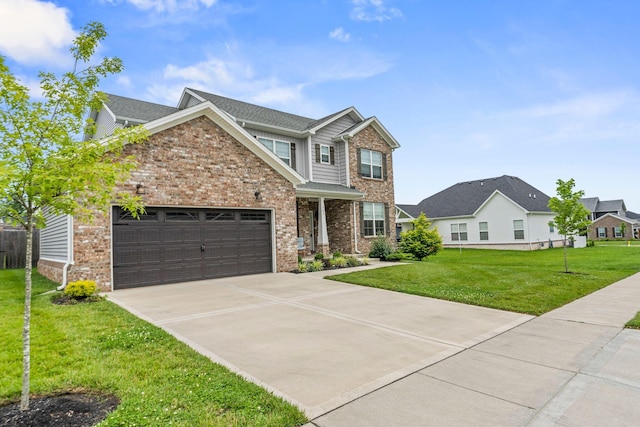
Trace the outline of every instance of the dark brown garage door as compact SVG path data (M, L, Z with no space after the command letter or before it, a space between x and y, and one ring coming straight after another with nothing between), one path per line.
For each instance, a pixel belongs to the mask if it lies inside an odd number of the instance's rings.
M161 208L146 207L146 214L137 220L116 206L113 213L113 266L114 288L119 289L135 287L268 272L272 271L270 211Z

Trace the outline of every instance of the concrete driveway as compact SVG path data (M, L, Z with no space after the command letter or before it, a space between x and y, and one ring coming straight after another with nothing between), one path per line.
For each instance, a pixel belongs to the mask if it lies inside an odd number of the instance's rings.
M323 279L327 272L297 274L285 273L256 275L114 291L108 298L142 318L154 323L210 358L300 407L313 420L361 397L446 359L530 320L532 316L512 313L335 282ZM325 425L332 425L334 420L326 418Z

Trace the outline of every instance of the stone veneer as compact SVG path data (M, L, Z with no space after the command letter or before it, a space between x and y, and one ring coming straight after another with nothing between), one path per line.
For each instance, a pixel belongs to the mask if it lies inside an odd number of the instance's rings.
M275 238L275 252L276 268L277 272L294 270L297 264L295 190L290 182L208 118L199 117L153 135L142 145L126 146L124 155L135 155L139 166L128 181L117 187L116 191L128 191L135 194L137 183L143 184L145 190L144 203L148 206L272 209ZM92 224L84 224L74 220L74 265L70 268L68 280L93 279L104 290L110 290L112 285L111 272L111 216L98 216ZM255 191L260 191L262 200L256 200Z

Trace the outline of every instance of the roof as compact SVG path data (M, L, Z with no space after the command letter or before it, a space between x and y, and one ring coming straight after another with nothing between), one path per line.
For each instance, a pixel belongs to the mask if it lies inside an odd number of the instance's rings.
M528 212L541 212L550 213L551 211L548 206L549 196L527 183L516 177L504 175L499 177L462 182L456 184L421 201L416 207L418 213L424 212L429 219L473 215L497 190Z
M593 197L591 198L584 198L580 199L580 203L584 205L590 212L595 212L599 201L599 197Z
M625 210L624 205L624 201L620 199L618 200L600 201L597 205L596 212L624 212Z
M138 123L145 123L168 115L178 111L178 108L168 106L134 99L111 94L107 94L108 98L106 105L109 110L115 115L116 121L124 121L126 120Z
M364 197L365 193L339 184L322 183L310 181L296 186L296 195L306 197L319 197L354 200L360 199Z
M408 214L414 218L417 218L420 214L421 212L418 206L416 205L400 204L396 204L397 207Z
M633 219L636 220L640 220L640 214L630 211L626 211L626 214L627 218Z

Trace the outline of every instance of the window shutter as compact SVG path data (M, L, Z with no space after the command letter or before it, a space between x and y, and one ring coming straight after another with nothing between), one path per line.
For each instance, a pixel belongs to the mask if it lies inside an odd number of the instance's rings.
M387 155L384 153L382 153L382 176L383 180L387 181Z
M315 144L315 157L316 155L315 161L316 163L320 163L321 160L320 155L320 144Z
M356 151L357 155L357 165L358 175L361 176L362 176L362 174L361 169L362 171L361 164L361 149L359 148L358 147Z
M330 146L330 164L333 165L335 164L335 148L332 146Z
M296 169L296 145L295 143L291 143L290 146L291 166L295 171Z
M605 235L605 239L607 236L607 229L605 226L604 228L605 234L604 232Z
M389 237L390 237L391 233L390 226L389 205L388 203L384 203L385 215L385 226L386 236Z
M364 237L364 223L363 206L363 202L359 202L359 210L360 218L359 222L360 226L360 236L363 237Z

